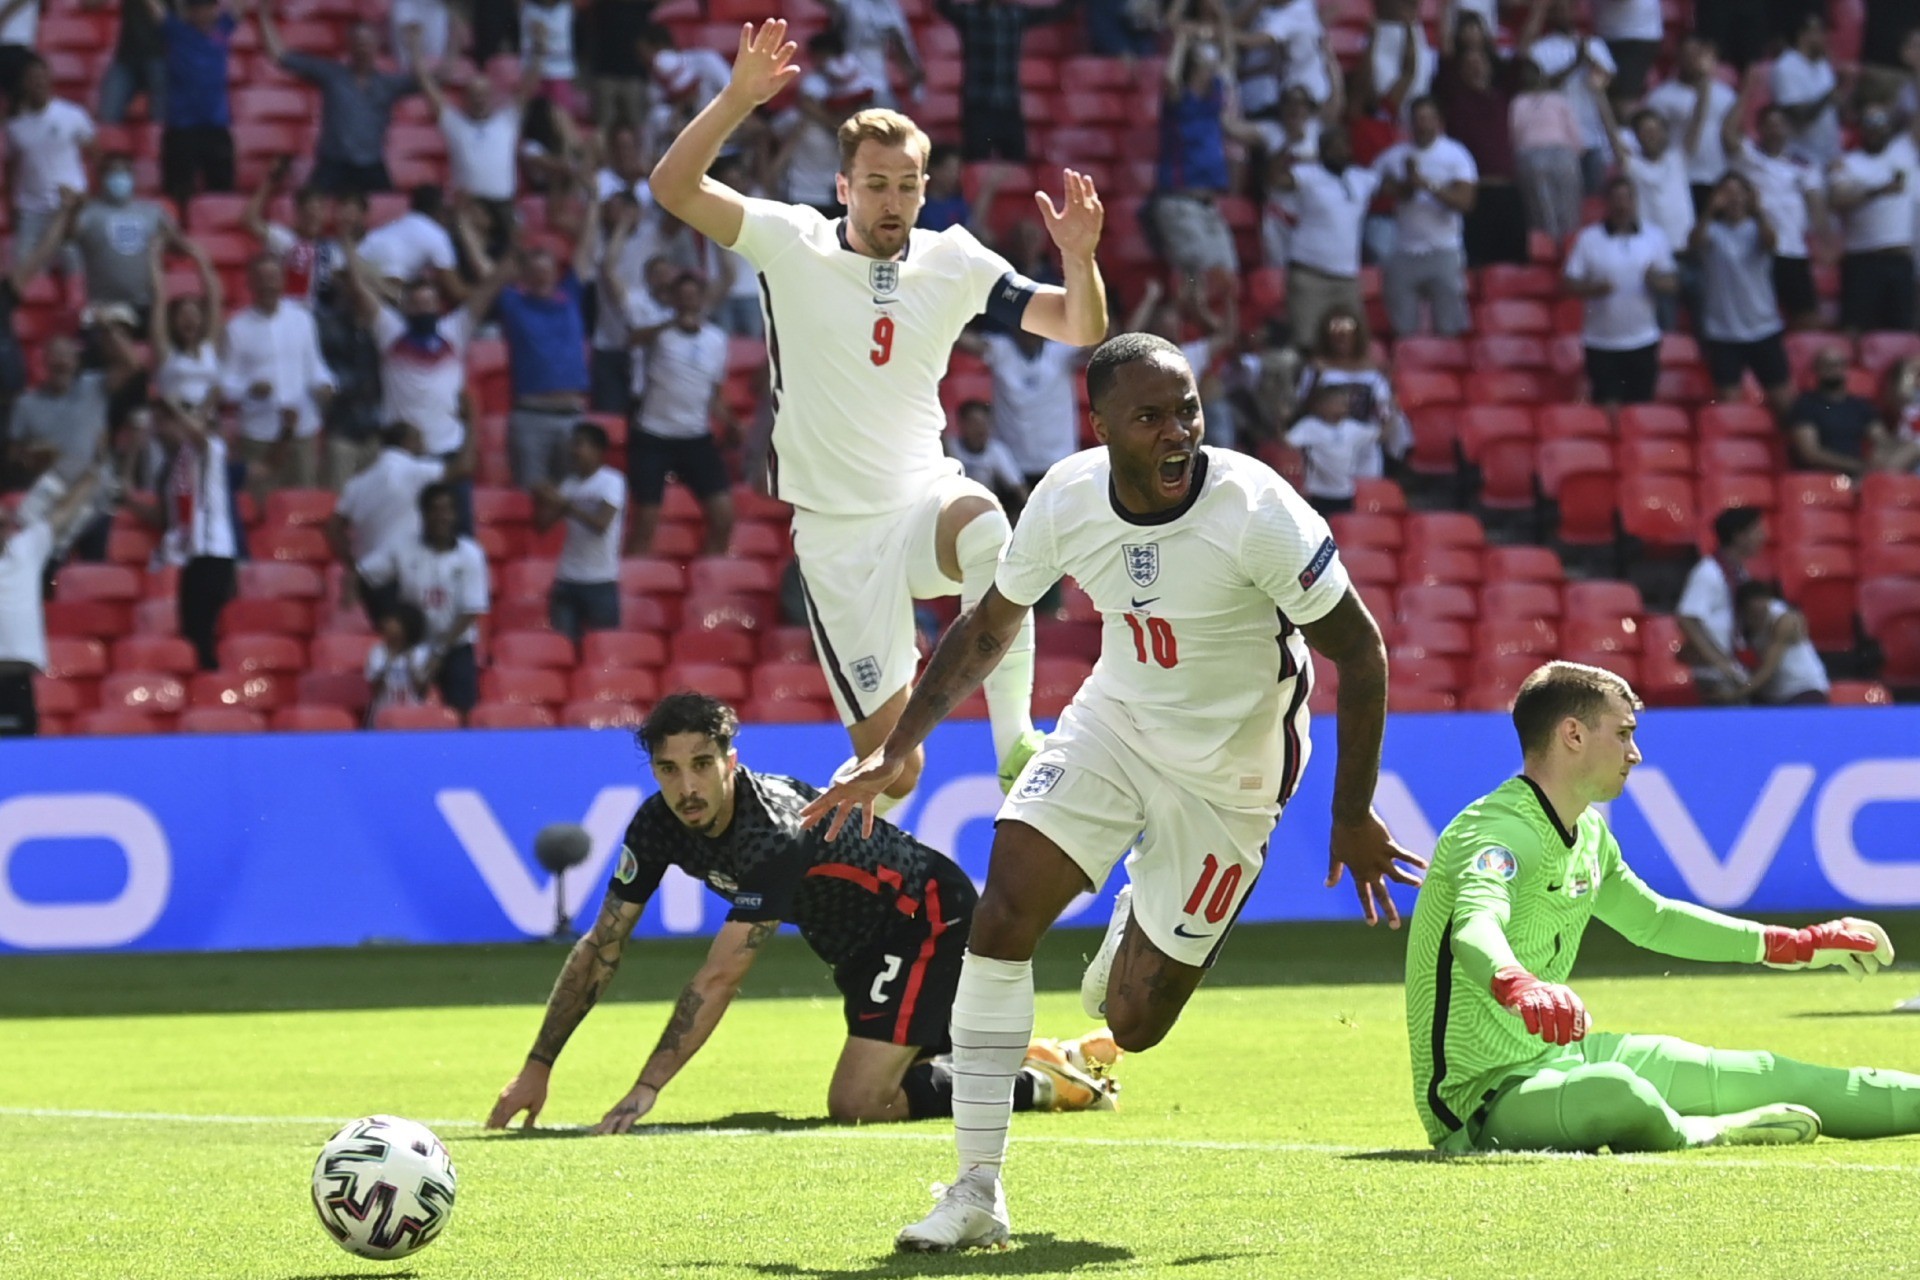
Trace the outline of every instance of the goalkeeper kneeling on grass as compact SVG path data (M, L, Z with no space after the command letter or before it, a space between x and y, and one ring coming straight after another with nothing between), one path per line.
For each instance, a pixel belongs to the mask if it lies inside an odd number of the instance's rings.
M1812 1066L1764 1052L1709 1049L1666 1036L1594 1032L1579 996L1567 985L1584 931L1595 917L1643 948L1684 959L1801 968L1835 966L1865 975L1891 962L1892 946L1878 924L1849 918L1796 930L1765 926L1659 896L1630 870L1602 816L1591 806L1616 799L1641 756L1633 740L1639 702L1624 679L1597 668L1555 661L1529 675L1512 710L1524 755L1523 773L1466 808L1441 834L1414 913L1407 959L1406 998L1416 1106L1432 1143L1442 1150L1664 1151L1699 1146L1806 1142L1818 1137L1867 1138L1920 1132L1920 1076L1893 1071Z

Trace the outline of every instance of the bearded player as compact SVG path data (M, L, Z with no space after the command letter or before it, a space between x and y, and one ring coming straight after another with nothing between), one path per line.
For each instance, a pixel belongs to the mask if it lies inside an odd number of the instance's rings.
M843 1124L950 1116L953 1075L945 1059L948 1013L976 898L971 881L951 860L884 821L866 838L833 846L798 823L799 810L819 792L801 781L746 769L732 746L739 725L733 708L703 693L677 692L659 701L638 733L660 790L643 803L630 826L598 920L570 953L523 1068L501 1093L488 1124L502 1128L523 1110L531 1127L545 1103L551 1070L564 1045L612 980L631 932L670 865L711 886L731 908L699 972L682 992L666 1029L629 1092L606 1113L597 1132L625 1132L652 1110L661 1092L712 1034L761 951L784 921L792 922L832 972L843 999L848 1037L828 1089L828 1114ZM1017 1088L1023 1110L1111 1110L1116 1049L1103 1031L1066 1043L1035 1040L1022 1066Z
M1920 1132L1920 1076L1891 1071L1812 1066L1767 1053L1710 1049L1661 1035L1592 1032L1585 1006L1567 982L1587 923L1596 917L1641 947L1681 958L1797 969L1839 966L1863 976L1891 962L1894 949L1878 924L1849 918L1796 930L1766 926L1663 897L1633 874L1596 805L1617 799L1641 755L1633 739L1640 703L1624 679L1598 668L1556 661L1536 670L1523 683L1512 710L1524 757L1522 774L1466 808L1441 834L1413 916L1405 988L1416 1106L1432 1144L1443 1150L1663 1151L1700 1146L1798 1143L1819 1135L1865 1138Z
M830 836L893 777L936 724L973 690L1013 641L1034 602L1065 574L1080 582L1104 617L1100 661L1020 778L998 816L988 877L953 1003L954 1120L960 1172L929 1216L898 1234L900 1249L938 1251L1005 1244L1011 1231L1001 1179L1014 1084L1035 1019L1032 957L1038 941L1077 894L1098 888L1131 845L1130 880L1082 993L1106 1012L1116 1044L1133 1053L1165 1037L1217 956L1262 867L1268 838L1307 765L1312 650L1340 670L1330 885L1342 867L1352 870L1368 919L1396 918L1386 880L1418 883L1406 867L1425 864L1396 846L1371 808L1386 714L1386 657L1377 626L1349 582L1326 522L1268 466L1243 453L1202 448L1204 424L1193 372L1178 346L1150 334L1120 334L1093 353L1086 375L1094 432L1104 446L1058 462L1034 489L993 588L946 632L886 745L805 809L808 821L834 812Z
M1068 345L1092 345L1106 334L1107 303L1095 256L1104 213L1090 179L1068 170L1063 208L1040 192L1035 199L1062 258L1065 288L1034 284L958 225L938 233L913 229L925 196L930 140L910 119L892 110L861 110L841 126L837 193L848 215L830 221L812 208L746 197L706 175L731 133L800 74L783 20L743 27L729 84L675 139L649 177L660 206L715 242L741 253L759 272L775 412L768 471L773 495L794 505L792 534L815 644L857 759L875 751L899 719L918 663L912 600L956 594L970 608L988 589L1012 528L993 493L966 478L941 447L947 420L937 394L955 339L979 314ZM1028 621L984 689L1002 785L1007 785L1039 743L1030 718L1034 634ZM912 792L924 761L918 749L875 802L882 816Z

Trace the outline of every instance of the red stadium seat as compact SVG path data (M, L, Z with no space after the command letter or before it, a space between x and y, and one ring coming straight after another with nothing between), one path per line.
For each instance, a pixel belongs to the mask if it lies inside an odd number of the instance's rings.
M1497 262L1482 268L1478 273L1482 297L1489 301L1514 298L1551 302L1560 294L1559 274L1547 266L1519 266Z
M524 490L500 486L476 486L472 493L472 511L476 525L528 525L533 520L533 507L531 496Z
M275 561L250 561L238 565L237 584L239 597L250 599L280 599L310 601L324 599L327 595L326 579L318 569L308 565Z
M1620 470L1623 475L1646 474L1661 474L1691 476L1694 471L1694 454L1691 445L1685 440L1637 437L1623 441L1619 453Z
M659 696L658 680L652 671L640 668L600 668L579 670L573 673L569 693L571 702L610 701L641 705L653 703Z
M1563 660L1598 667L1612 672L1637 688L1640 683L1641 666L1638 655L1620 650L1569 650L1562 652Z
M766 724L837 723L838 715L831 703L795 699L775 702L751 701L742 709L742 718L746 723ZM1043 718L1048 714L1036 695L1034 711L1037 717Z
M1778 477L1779 506L1783 515L1789 508L1802 507L1851 512L1860 508L1863 487L1848 476L1825 472L1790 472Z
M195 707L183 713L176 724L177 731L183 733L228 734L259 733L267 728L267 718L257 712L238 707Z
M1456 405L1435 405L1422 408L1406 409L1413 440L1406 462L1410 470L1421 476L1452 476L1457 468L1456 450L1458 445L1460 408Z
M826 676L817 663L765 663L754 668L751 680L751 695L754 700L767 702L800 700L824 703L831 699ZM1059 659L1039 658L1036 667L1036 690L1045 683L1039 676L1040 668L1059 663Z
M308 667L307 647L299 641L288 636L273 634L237 634L228 636L219 643L218 656L222 669L243 672L299 673Z
M1831 704L1837 706L1893 706L1893 698L1887 687L1877 681L1833 681L1830 690Z
M310 605L299 601L238 599L227 605L220 615L219 630L221 635L252 634L311 635L313 628L313 611Z
M1357 583L1390 585L1398 581L1398 561L1393 553L1382 549L1364 546L1340 548L1340 555L1351 579Z
M674 635L668 644L668 663L716 663L744 667L751 666L757 659L758 641L754 634L744 630L727 628L710 631L683 631Z
M1398 713L1416 714L1454 711L1458 706L1458 697L1454 692L1410 684L1389 677L1389 709Z
M1777 433L1773 418L1767 409L1755 404L1711 404L1700 411L1697 424L1701 441L1733 437L1774 438Z
M319 565L327 563L334 557L322 531L310 526L280 527L269 526L261 529L250 537L250 551L257 558Z
M335 504L335 493L322 489L277 489L268 494L264 509L264 521L269 527L281 528L324 525L333 513Z
M1750 437L1722 437L1702 440L1699 451L1699 469L1702 475L1747 473L1754 474L1767 474L1773 470L1773 454L1768 444L1759 439Z
M1888 369L1902 361L1920 355L1920 336L1910 331L1867 332L1860 337L1858 364L1875 377L1885 374Z
M1614 433L1614 427L1605 412L1591 405L1579 404L1556 404L1542 407L1536 415L1536 429L1542 441L1572 439L1610 440Z
M1476 585L1482 580L1481 558L1477 551L1456 547L1439 546L1426 548L1411 548L1402 555L1400 582L1407 584L1454 583Z
M645 721L645 710L640 706L609 701L569 702L561 711L562 723L574 727L596 729L614 729L631 730L639 728Z
M758 596L689 594L682 606L682 630L719 630L731 628L759 632L777 615L768 597Z
M473 709L469 722L472 727L478 729L528 729L552 727L559 722L555 712L547 705L517 702L482 702Z
M1406 547L1412 551L1432 547L1452 547L1479 551L1485 548L1487 540L1484 527L1477 517L1461 512L1418 512L1410 515L1404 523Z
M1559 505L1559 540L1570 545L1610 545L1615 537L1615 513L1619 502L1617 473L1611 448L1601 440L1565 439L1542 442L1538 452L1538 472L1541 491Z
M557 562L549 558L523 558L504 565L499 575L499 595L504 599L533 599L544 601L549 597L557 569Z
M60 568L55 579L55 600L62 602L130 602L142 598L142 576L133 569L118 565L74 563Z
M360 726L355 716L338 707L324 706L296 705L282 709L273 716L272 727L275 731L306 732L352 732Z
M1664 551L1695 547L1698 522L1692 483L1685 477L1661 474L1638 474L1626 478L1622 483L1619 496L1620 523L1622 532L1649 550Z
M293 701L293 680L267 673L219 671L201 673L192 677L188 686L190 706L198 707L234 707L270 713Z
M324 673L364 673L368 655L378 641L372 635L346 634L323 634L315 637L310 646L310 665L312 670Z
M153 554L158 544L158 538L152 531L138 527L114 527L109 532L107 548L107 560L114 564L143 569L151 562Z
M1496 333L1548 335L1554 330L1548 305L1534 300L1502 298L1484 302L1476 310L1474 316L1474 331L1481 333Z
M1544 370L1529 371L1525 370L1483 369L1468 374L1464 382L1464 396L1468 406L1489 405L1530 406L1551 400L1557 395L1557 379Z
M1640 404L1621 407L1619 414L1620 435L1624 439L1664 438L1685 439L1691 435L1692 428L1684 411L1672 405L1662 404Z
M1495 571L1490 554L1488 562L1487 583L1480 589L1479 616L1490 620L1495 618L1516 621L1559 618L1562 612L1561 591L1556 584L1512 579Z
M1382 478L1360 478L1355 480L1354 514L1397 517L1406 514L1408 507L1405 491L1396 480Z
M1555 654L1559 647L1558 631L1552 622L1543 617L1526 618L1501 616L1489 616L1482 619L1476 635L1475 652L1494 655L1521 654L1538 657L1542 662Z
M1862 623L1869 635L1876 635L1892 619L1908 614L1920 615L1920 578L1867 578L1860 583L1859 610Z
M1396 686L1442 690L1452 692L1459 688L1459 665L1450 659L1396 655L1390 658L1389 669L1390 688Z
M1783 506L1777 514L1774 534L1779 543L1788 545L1807 544L1852 545L1855 537L1855 522L1850 513L1842 510L1800 505Z
M48 659L42 673L51 678L67 680L96 680L108 672L108 648L103 641L91 638L67 637L50 637L47 641ZM152 670L169 670L165 668L146 667L137 669Z
M1664 368L1657 377L1654 395L1658 402L1692 406L1704 404L1713 398L1715 389L1705 371L1690 367Z
M1591 580L1567 584L1563 592L1563 616L1568 619L1638 617L1646 611L1638 588L1629 582L1614 580Z
M372 690L361 672L310 672L299 677L295 685L297 702L301 705L338 707L357 717L363 715L372 700Z
M1874 507L1862 511L1858 521L1859 537L1862 544L1882 544L1903 545L1920 544L1920 511L1900 508Z
M75 734L87 736L133 736L165 733L170 731L172 718L152 715L116 707L81 713L72 721L72 730Z
M1660 367L1693 367L1703 365L1702 352L1696 340L1688 334L1669 333L1662 336L1658 356Z
M658 687L664 692L672 692L684 689L695 690L731 703L737 704L746 698L748 691L747 679L740 668L708 663L684 663L671 665L662 672Z
M1642 647L1638 618L1634 616L1610 617L1581 616L1566 618L1560 629L1561 647L1569 651L1638 653Z
M1487 334L1471 339L1469 345L1469 373L1463 385L1465 396L1469 403L1486 403L1485 398L1476 392L1475 372L1522 371L1532 373L1546 373L1549 369L1548 344L1540 337L1505 334ZM1512 398L1500 395L1500 401Z
M1394 397L1402 408L1410 412L1430 406L1459 404L1463 399L1460 381L1454 374L1438 370L1400 369L1393 376Z
M1485 573L1490 582L1538 582L1556 584L1565 581L1564 566L1557 553L1549 548L1538 546L1489 546L1485 552Z
M729 547L729 555L739 558L776 562L776 582L778 562L784 561L791 551L791 539L786 527L758 522L742 522L735 525Z
M1464 620L1469 622L1477 616L1478 607L1473 592L1462 586L1450 584L1409 585L1401 589L1396 597L1397 615L1403 621L1410 623L1414 621Z
M127 634L132 611L125 603L101 601L62 601L57 599L46 604L44 609L45 625L50 636L87 636L108 640ZM176 607L172 601L147 602L160 605L169 618L176 615Z
M1920 578L1920 544L1861 543L1858 549L1860 573L1863 579L1886 577Z
M1862 478L1859 485L1862 510L1889 508L1920 509L1920 475L1871 472Z
M771 594L779 589L778 573L772 566L759 561L713 558L699 559L690 566L688 574L688 594L741 595Z
M1395 517L1349 513L1332 516L1328 522L1337 544L1344 551L1356 547L1373 547L1389 551L1398 551L1403 544L1401 519Z
M558 633L535 631L515 631L494 635L490 645L492 660L505 667L532 669L542 668L568 670L575 665L574 643Z
M1829 349L1838 349L1849 364L1854 361L1853 341L1840 333L1803 331L1786 333L1784 340L1793 382L1798 386L1810 381L1814 362L1820 354Z
M588 668L639 668L656 669L667 664L666 643L657 634L636 632L589 632L582 639L582 666Z
M556 707L568 700L566 681L559 673L548 669L530 668L492 667L481 674L481 696L484 701L495 703L531 703Z
M1857 564L1850 548L1814 543L1779 547L1776 558L1783 596L1805 615L1810 639L1818 650L1831 653L1851 650L1856 642L1855 617L1859 584Z
M379 730L413 731L455 729L460 728L460 719L453 709L438 705L437 704L388 706L379 711L374 718L373 727Z
M673 630L678 626L681 613L680 603L676 600L656 597L623 595L621 599L621 612L623 625L627 630L659 633Z
M1395 342L1393 348L1393 363L1396 370L1440 370L1464 374L1470 367L1466 343L1459 339L1416 335L1402 338Z
M186 685L172 674L145 672L108 674L101 682L99 694L101 708L135 711L144 714L170 716L178 714L186 706Z

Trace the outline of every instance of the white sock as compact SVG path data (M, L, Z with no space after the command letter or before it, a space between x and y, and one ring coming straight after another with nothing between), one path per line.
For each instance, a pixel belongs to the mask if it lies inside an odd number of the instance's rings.
M997 760L1003 761L1023 735L1032 729L1031 706L1034 676L1034 625L1030 611L994 670L982 681ZM972 609L993 582L999 561L1011 535L1011 524L998 508L963 525L956 538L956 553L962 572L961 601L963 609Z
M1036 1016L1031 961L1011 962L982 957L966 952L951 1015L953 1110L960 1175L976 1169L995 1177L1004 1162L1015 1078L1025 1060Z

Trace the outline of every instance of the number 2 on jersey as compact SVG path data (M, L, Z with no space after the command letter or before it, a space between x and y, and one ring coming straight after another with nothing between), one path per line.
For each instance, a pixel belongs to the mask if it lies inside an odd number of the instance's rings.
M1178 655L1177 641L1171 625L1165 618L1147 616L1144 627L1140 618L1131 613L1124 615L1133 634L1137 660L1144 665L1149 659L1149 645L1153 661L1162 667L1170 669L1177 665Z
M883 314L875 318L872 333L874 348L870 353L871 363L876 367L886 365L890 360L892 352L895 332L895 323L891 317Z
M1220 866L1215 855L1209 854L1205 858L1201 875L1184 907L1184 914L1191 916L1202 910L1204 902L1204 919L1209 923L1218 923L1227 916L1243 877L1242 867L1238 863L1227 868L1225 874L1219 876L1218 885L1213 883ZM1207 893L1211 885L1213 889L1210 899Z

